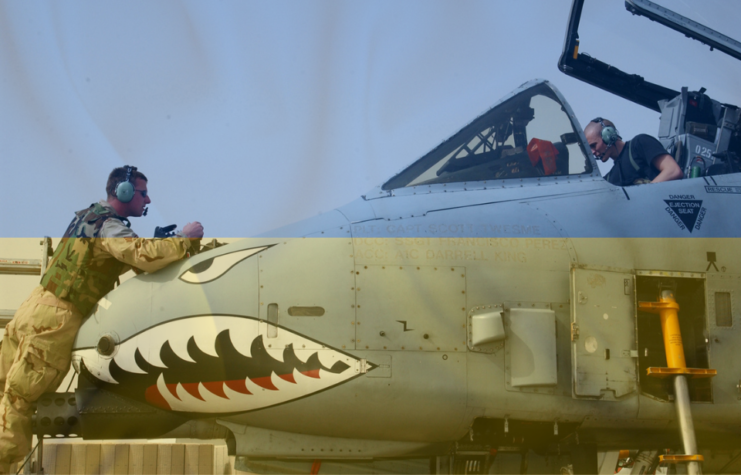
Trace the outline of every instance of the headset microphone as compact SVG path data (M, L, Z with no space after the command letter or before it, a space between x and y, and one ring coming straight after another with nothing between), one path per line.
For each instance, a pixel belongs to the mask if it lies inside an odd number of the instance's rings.
M143 215L142 213L143 216L147 216L148 208L149 207L145 207L143 211Z

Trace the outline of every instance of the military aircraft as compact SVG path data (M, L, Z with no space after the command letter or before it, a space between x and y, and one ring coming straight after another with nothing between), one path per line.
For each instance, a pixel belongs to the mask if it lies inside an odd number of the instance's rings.
M741 256L738 251L741 223L731 211L741 199L739 108L710 99L704 92L672 91L578 53L578 27L583 0L575 0L559 66L564 72L661 113L659 136L684 170L685 180L621 188L604 181L571 107L555 87L544 79L525 83L443 143L368 194L336 210L263 235L198 253L155 274L133 277L103 298L77 334L72 361L80 383L63 405L40 403L36 422L38 434L74 434L89 438L224 437L245 467L256 471L265 460L345 462L344 470L464 472L557 472L568 463L576 473L596 473L597 453L633 448L654 464L656 451L673 450L664 460L686 462L698 472L698 455L712 448L721 456L704 462L706 470L721 470L741 443L741 386L734 368L740 328ZM643 0L627 0L626 7L733 54L741 54L740 44ZM683 346L684 367L673 365L669 346ZM683 392L672 381L688 379ZM686 443L696 435L699 449Z

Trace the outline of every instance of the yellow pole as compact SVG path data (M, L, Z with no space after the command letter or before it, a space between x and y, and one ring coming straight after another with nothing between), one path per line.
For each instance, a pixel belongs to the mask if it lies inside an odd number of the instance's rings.
M673 368L686 368L686 364L681 334L678 317L679 306L674 297L673 292L669 291L663 291L658 303L662 304L659 312L664 340L667 363L668 367Z
M662 290L658 302L639 302L639 309L659 314L661 322L668 368L687 370L678 317L679 307L671 290ZM685 454L696 457L687 462L687 470L690 475L702 475L699 456L697 456L697 448L690 406L690 400L686 378L684 374L677 374L674 378L674 383L677 413Z

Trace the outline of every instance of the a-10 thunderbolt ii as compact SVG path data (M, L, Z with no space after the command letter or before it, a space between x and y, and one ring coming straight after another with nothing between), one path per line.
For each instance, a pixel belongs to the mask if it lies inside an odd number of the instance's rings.
M513 454L539 453L540 465L530 470L556 472L568 462L577 474L597 471L597 453L633 448L651 466L660 449L663 461L685 463L695 473L709 448L718 456L705 459L705 470L721 470L741 444L740 379L736 363L741 323L741 223L732 211L741 200L739 108L711 100L704 92L672 91L578 53L578 26L582 1L575 0L560 65L561 70L662 113L659 136L685 172L684 180L620 188L603 180L570 105L548 81L527 82L426 155L377 188L344 207L267 234L202 252L156 273L134 277L104 297L78 333L72 358L80 380L71 406L39 405L36 430L42 434L73 433L88 438L227 437L231 452L254 464L261 460L345 461L345 470L403 471L420 465L403 465L398 459L421 460L435 472L486 472ZM645 1L631 0L625 6L739 57L741 45ZM524 457L515 470L527 470Z

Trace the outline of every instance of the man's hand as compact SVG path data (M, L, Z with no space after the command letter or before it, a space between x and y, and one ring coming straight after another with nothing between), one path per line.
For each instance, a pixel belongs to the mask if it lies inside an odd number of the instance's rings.
M204 234L204 230L202 225L198 222L193 222L185 225L182 232L186 237L191 238L202 238Z
M168 226L162 227L155 227L154 238L162 238L173 237L175 234L175 230L177 226L176 223Z

